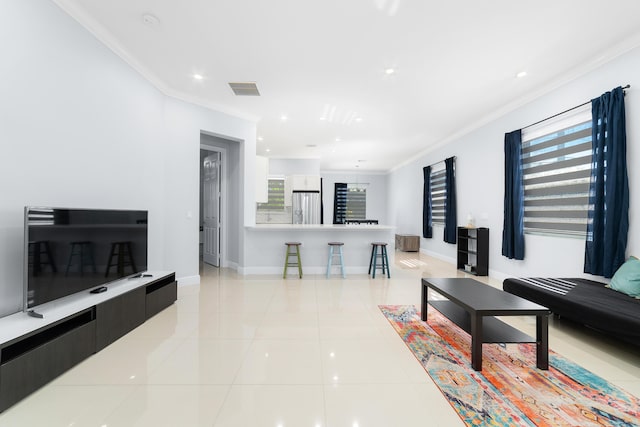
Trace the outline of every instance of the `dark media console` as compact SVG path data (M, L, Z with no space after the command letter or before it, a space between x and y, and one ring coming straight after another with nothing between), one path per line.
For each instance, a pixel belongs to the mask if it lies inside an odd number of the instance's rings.
M6 409L85 359L109 345L175 302L177 298L177 286L174 273L159 275L141 275L145 280L138 285L126 280L124 286L116 283L98 294L91 294L87 291L84 295L76 296L67 303L49 310L50 316L45 310L43 319L30 318L24 312L0 319L0 327L17 330L17 336L0 343L0 412ZM60 319L52 320L66 310L72 311ZM91 299L99 297L99 302Z

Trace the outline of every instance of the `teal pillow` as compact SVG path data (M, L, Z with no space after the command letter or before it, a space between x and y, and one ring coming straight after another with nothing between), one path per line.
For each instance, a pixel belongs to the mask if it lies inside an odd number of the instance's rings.
M608 286L610 288L636 298L640 298L640 260L634 257L630 257L615 273Z

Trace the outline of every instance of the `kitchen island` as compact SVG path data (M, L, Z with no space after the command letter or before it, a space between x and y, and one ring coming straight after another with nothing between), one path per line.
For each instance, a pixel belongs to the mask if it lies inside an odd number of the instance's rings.
M395 227L384 225L372 225L286 224L260 224L245 227L245 267L239 269L239 273L244 275L261 274L282 274L285 252L285 242L290 241L302 242L301 255L304 274L325 274L326 270L329 250L328 242L336 241L343 242L344 260L347 275L352 274L367 274L369 266L372 242L384 242L388 244L387 249L390 265L393 265L394 252L393 248Z

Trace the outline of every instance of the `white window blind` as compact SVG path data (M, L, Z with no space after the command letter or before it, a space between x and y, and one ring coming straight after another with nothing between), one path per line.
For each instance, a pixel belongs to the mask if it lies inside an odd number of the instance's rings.
M341 224L351 220L362 220L366 219L366 192L367 184L360 184L350 183L348 184L337 184L336 188L336 192L334 200L335 205L334 207L335 223Z
M445 211L446 189L445 181L446 175L446 169L442 169L435 171L431 170L430 183L432 206L432 224L445 224Z
M539 232L556 234L585 236L589 206L589 187L592 157L591 130L591 103L539 124L522 130L522 150L524 193L524 232Z
M346 220L362 220L366 219L366 188L364 185L352 184L348 184L346 199Z
M285 208L284 203L284 178L274 179L269 178L268 181L268 199L267 203L258 203L257 211L284 211Z

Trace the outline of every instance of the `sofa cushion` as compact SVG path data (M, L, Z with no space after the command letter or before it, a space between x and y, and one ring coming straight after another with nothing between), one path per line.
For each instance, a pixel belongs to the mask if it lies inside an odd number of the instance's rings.
M640 298L640 260L634 257L630 257L616 272L610 282L607 286L614 290L621 292L635 298Z

